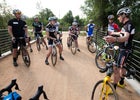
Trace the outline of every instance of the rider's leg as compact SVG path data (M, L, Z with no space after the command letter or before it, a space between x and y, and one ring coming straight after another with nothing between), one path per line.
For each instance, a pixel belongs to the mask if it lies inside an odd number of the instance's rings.
M52 50L53 40L49 40L48 43L48 53L47 53L45 61L46 65L49 65L48 59L52 52Z
M62 47L60 43L58 44L57 45L57 46L59 50L60 59L63 60L65 59L62 57Z
M77 51L81 52L80 51L78 43L78 39L79 38L75 39L75 42L77 50Z
M17 53L18 41L16 40L13 42L12 40L13 53L12 52L13 58L13 64L14 66L18 66L17 61Z

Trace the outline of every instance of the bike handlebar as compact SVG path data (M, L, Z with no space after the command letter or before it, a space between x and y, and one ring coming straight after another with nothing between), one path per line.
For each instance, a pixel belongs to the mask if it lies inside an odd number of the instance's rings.
M7 91L8 93L8 94L12 92L12 89L15 85L15 89L20 91L18 84L16 83L16 79L13 79L9 85L5 88L4 87L1 91L0 89L0 97L1 97L3 93Z
M42 85L40 86L39 86L37 91L35 95L31 98L28 100L39 100L39 98L43 92L43 95L44 99L49 100L44 90L43 89L43 85Z

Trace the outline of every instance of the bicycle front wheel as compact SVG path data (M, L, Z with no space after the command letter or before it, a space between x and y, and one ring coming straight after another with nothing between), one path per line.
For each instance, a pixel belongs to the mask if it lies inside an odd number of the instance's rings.
M27 52L26 48L23 47L22 50L22 58L26 66L29 67L31 62L30 59L30 57L28 51Z
M77 50L76 46L75 41L71 41L71 51L74 56L76 53L76 48Z
M55 46L53 46L52 51L51 57L52 65L55 66L57 61L57 50Z
M101 80L97 82L94 87L92 93L91 100L119 100L118 96L115 89L114 89L113 85L109 82L106 82L105 85L103 80Z
M97 48L95 41L91 41L93 42L88 43L88 49L91 53L95 53L96 51L96 46Z

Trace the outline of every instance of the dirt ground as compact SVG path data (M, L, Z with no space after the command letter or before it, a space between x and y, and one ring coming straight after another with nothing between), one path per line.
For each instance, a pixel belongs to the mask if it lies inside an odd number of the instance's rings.
M44 85L44 90L46 91L47 95L50 100L90 100L93 87L98 80L102 79L106 75L101 73L100 73L94 62L95 54L92 54L87 50L85 41L85 37L81 36L80 38L79 36L79 45L81 52L77 52L74 56L71 52L68 48L67 49L66 42L67 33L63 33L63 44L64 48L63 55L65 60L61 61L58 55L58 60L56 66L54 67L52 66L50 58L49 59L50 65L45 65L45 59L47 52L47 51L45 47L41 49L42 50L38 52L35 44L32 45L33 49L33 51L30 55L31 61L31 65L29 68L25 66L20 56L18 62L19 66L15 68L12 64L12 57L11 55L6 57L2 59L0 59L0 80L1 78L0 85L0 89L1 89L7 86L11 81L11 80L16 78L19 85L20 90L21 89L18 93L22 95L23 100L27 100L35 94L38 86L43 85ZM140 96L133 89L130 85L126 83L127 85L125 89L117 88L117 92L119 95L120 100L139 100ZM41 100L43 100L42 96L41 95Z

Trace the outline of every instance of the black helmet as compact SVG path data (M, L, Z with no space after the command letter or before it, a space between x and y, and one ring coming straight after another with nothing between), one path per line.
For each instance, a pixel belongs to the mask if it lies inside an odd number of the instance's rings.
M114 15L110 15L106 18L110 19L114 19Z
M117 15L122 15L123 14L130 15L131 11L130 8L126 7L124 8L122 8L118 10Z

